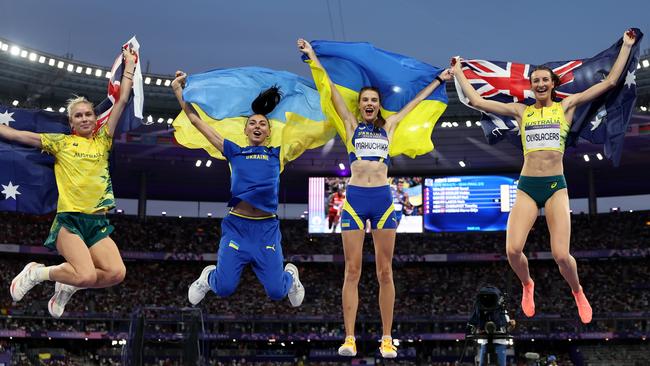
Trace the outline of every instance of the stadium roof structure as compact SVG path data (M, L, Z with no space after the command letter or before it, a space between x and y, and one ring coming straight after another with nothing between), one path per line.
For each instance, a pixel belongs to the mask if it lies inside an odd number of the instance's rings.
M113 181L117 197L138 198L141 185L146 184L148 199L226 201L229 194L229 172L226 163L212 159L204 151L186 149L174 143L171 122L180 110L170 87L173 76L144 73L145 117L153 123L116 138L113 155ZM8 105L13 103L19 107L61 110L66 100L75 94L84 95L97 103L106 97L109 66L91 64L30 49L0 37L0 103ZM433 132L432 139L436 147L431 153L416 159L396 157L389 172L391 176L406 175L420 176L518 173L523 160L521 150L505 141L496 145L488 145L477 122L481 118L477 112L461 104L453 87L448 84L449 105ZM566 174L572 197L586 197L588 193L588 177L593 174L596 184L596 194L603 196L650 193L650 133L637 133L627 133L621 166L614 169L611 162L602 158L602 147L586 143L567 149L564 161ZM282 177L281 202L306 202L308 176L334 176L348 173L348 158L343 144L338 140L320 149L309 151L288 166ZM646 51L637 68L636 78L638 98L631 124L650 127L650 56Z

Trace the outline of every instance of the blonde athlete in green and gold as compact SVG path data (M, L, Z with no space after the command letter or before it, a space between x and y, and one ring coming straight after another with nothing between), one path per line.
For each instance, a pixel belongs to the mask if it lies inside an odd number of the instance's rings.
M80 96L69 101L67 108L70 125L74 135L19 131L0 124L0 137L43 149L55 157L54 169L59 195L56 215L48 237L44 245L59 252L67 261L59 265L46 267L41 263L29 262L11 283L10 292L14 302L20 301L31 288L45 280L55 281L55 292L48 304L50 314L57 318L63 314L66 303L77 290L85 288L102 288L119 284L125 277L126 269L115 242L108 236L114 231L105 214L115 205L108 165L108 160L115 129L131 92L136 59L135 53L130 48L123 50L125 69L121 84L119 100L115 102L112 112L105 125L95 132L97 117L94 112L92 103Z

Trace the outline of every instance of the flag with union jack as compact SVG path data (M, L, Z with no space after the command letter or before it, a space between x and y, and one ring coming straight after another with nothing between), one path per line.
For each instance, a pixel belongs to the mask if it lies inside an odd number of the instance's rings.
M575 146L579 137L596 144L604 144L604 153L616 166L620 160L624 136L636 101L636 88L635 73L639 59L639 50L643 33L635 27L636 40L625 68L615 88L595 99L576 108L566 146ZM483 98L506 103L518 102L530 105L535 103L530 86L529 75L536 65L497 61L475 60L463 60L463 72L471 84ZM581 92L601 81L607 76L619 53L622 42L620 38L615 44L593 57L579 60L548 62L542 65L549 67L560 77L561 85L556 89L558 101L570 95ZM506 139L521 147L520 130L517 121L510 117L482 111L481 126L490 145ZM462 103L472 108L459 85L456 80L456 90Z
M143 123L143 78L142 76L140 62L136 62L136 67L133 77L133 90L118 123L117 131L125 132L136 128ZM119 100L120 94L120 84L123 76L124 68L124 64L121 52L113 63L108 84L108 89L107 98L95 107L95 111L97 115L97 130L107 122L112 110L114 103ZM123 48L129 46L136 54L136 61L140 60L139 50L140 46L136 38L132 37L129 41L124 44Z

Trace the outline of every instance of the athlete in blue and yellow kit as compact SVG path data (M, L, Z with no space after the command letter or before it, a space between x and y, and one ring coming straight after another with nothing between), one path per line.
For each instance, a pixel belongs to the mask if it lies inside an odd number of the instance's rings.
M347 140L346 146L354 146L349 152L351 175L348 185L341 220L342 235L345 259L345 277L342 292L343 313L346 332L345 342L339 349L339 355L355 356L357 351L354 334L354 329L358 304L358 286L362 262L362 250L365 234L365 222L369 219L375 248L375 256L377 275L380 288L379 293L379 302L382 321L383 335L379 350L383 358L395 358L398 352L392 342L391 332L395 297L392 270L392 263L397 223L395 216L392 196L387 175L390 162L389 145L394 131L399 122L422 101L427 98L442 81L451 79L450 70L445 70L430 84L421 91L399 112L385 119L380 114L381 102L379 92L376 88L366 87L359 90L358 107L362 120L358 122L355 116L347 107L337 88L332 85L332 100L337 113L344 122ZM307 55L319 68L323 68L309 42L301 39L297 42L299 50Z
M12 281L10 291L13 301L20 301L31 288L44 280L56 281L54 294L48 303L48 310L52 316L58 318L63 314L65 306L75 292L83 288L102 288L119 284L125 277L126 269L115 242L108 236L114 231L106 216L106 212L115 206L108 161L115 129L131 92L136 60L135 53L130 47L123 49L124 68L119 99L115 101L112 111L106 123L96 132L97 120L92 103L83 97L78 97L68 101L67 109L69 122L73 134L39 133L15 130L7 126L0 125L0 137L36 147L55 156L54 170L58 191L57 213L44 246L57 250L67 261L53 267L34 262L29 263Z
M295 265L288 263L283 269L283 259L279 221L275 213L277 211L280 169L280 147L265 146L271 127L266 115L273 110L280 98L277 89L272 88L261 94L253 105L254 114L248 117L244 130L250 146L242 147L224 138L200 118L193 106L183 100L182 90L185 84L186 74L178 71L172 85L175 94L183 110L191 122L223 155L229 163L231 172L231 189L232 197L228 204L232 209L222 222L222 230L218 253L217 265L211 265L204 268L199 278L192 283L188 291L188 299L192 305L198 304L210 289L220 297L230 296L237 288L244 265L251 263L254 271L271 299L278 300L288 297L293 307L301 306L304 296L304 288L299 279L299 274ZM259 104L262 108L257 110Z
M408 215L412 211L412 207L410 203L408 193L404 189L404 181L398 178L397 180L395 188L391 188L392 195L393 199L393 204L396 217L397 227L398 227L405 211Z
M579 282L576 262L569 252L570 240L570 220L569 198L563 173L563 156L567 135L577 106L594 99L615 87L624 69L636 38L634 31L630 30L624 34L620 52L607 77L601 82L592 86L585 91L568 96L560 102L555 102L555 88L560 85L560 79L548 67L537 67L530 75L531 90L536 100L534 105L529 106L519 103L504 103L483 99L471 85L463 73L460 62L455 63L454 74L472 106L484 111L514 117L519 124L524 152L524 163L519 181L516 200L508 219L506 239L506 247L509 263L522 283L523 289L521 306L526 316L531 317L535 314L534 293L534 283L529 273L527 258L522 252L527 236L537 217L539 208L545 208L546 220L551 236L551 251L562 275L572 289L581 321L588 324L592 318L592 309Z

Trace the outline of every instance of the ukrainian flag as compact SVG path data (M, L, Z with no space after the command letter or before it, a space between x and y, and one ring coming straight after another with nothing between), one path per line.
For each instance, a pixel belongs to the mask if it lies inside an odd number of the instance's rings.
M327 80L327 74L344 98L349 109L361 120L358 109L358 91L365 86L374 86L380 90L382 98L382 116L386 117L399 111L423 89L435 79L443 70L412 58L376 48L371 43L361 43L322 41L312 41L311 45L327 73L316 67L309 61L313 77L321 96L321 107L326 116L334 125L349 151L353 149L350 139L345 136L345 128L332 103L330 86ZM430 138L435 124L446 108L448 101L444 85L440 85L429 97L423 101L399 123L394 133L388 152L392 156L403 154L412 158L429 152L434 148Z
M248 140L244 133L244 129L248 116L252 115L251 103L263 91L273 86L278 86L282 95L280 103L268 116L271 124L271 135L268 146L281 146L281 164L294 160L306 150L321 146L334 137L336 132L332 124L326 120L320 108L320 96L314 85L305 79L289 72L272 70L259 67L245 67L229 69L219 69L200 74L189 75L183 95L185 101L193 104L201 118L225 138L241 146L248 146ZM178 143L189 148L200 148L206 150L213 157L224 160L223 156L191 123L183 111L173 121L174 136Z

